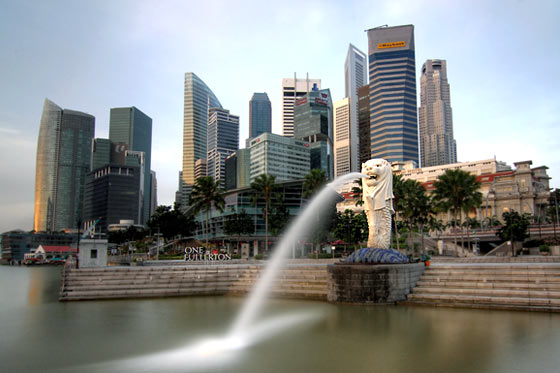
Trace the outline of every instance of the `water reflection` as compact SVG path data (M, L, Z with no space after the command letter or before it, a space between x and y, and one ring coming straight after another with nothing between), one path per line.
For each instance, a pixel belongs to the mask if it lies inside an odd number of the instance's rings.
M272 319L295 314L304 310L321 315L319 319L307 320L270 338L259 339L257 343L232 352L229 359L207 358L218 365L205 364L190 368L180 362L176 367L165 355L201 340L226 334L244 298L226 297L202 297L138 300L65 303L57 303L59 277L58 268L13 268L0 266L0 335L0 372L71 371L112 371L141 371L142 366L133 364L157 355L164 356L162 362L144 366L144 371L183 371L284 372L288 371L355 372L557 372L560 364L560 314L445 309L338 305L316 302L272 300L264 311L263 319ZM29 286L33 283L39 284L39 291L30 297ZM184 360L185 354L175 356ZM234 346L235 341L225 341Z

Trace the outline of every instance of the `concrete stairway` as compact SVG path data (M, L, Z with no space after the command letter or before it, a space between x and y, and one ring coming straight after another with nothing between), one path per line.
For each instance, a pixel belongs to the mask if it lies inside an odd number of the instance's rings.
M509 263L448 263L436 264L428 267L407 300L401 304L411 305L424 305L492 309L519 310L560 312L560 263Z
M264 266L260 265L237 265L203 266L142 267L114 267L75 269L65 268L62 275L60 297L60 301L81 300L176 296L203 295L222 295L227 294L242 295L248 293L257 281ZM327 295L327 276L326 265L290 265L281 270L270 292L271 296L290 298L298 298L324 300Z

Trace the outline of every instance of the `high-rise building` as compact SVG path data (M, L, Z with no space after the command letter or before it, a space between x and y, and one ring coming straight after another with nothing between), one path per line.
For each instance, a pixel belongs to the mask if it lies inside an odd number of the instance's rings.
M333 179L334 174L333 137L333 126L332 103L329 89L313 90L306 95L296 101L294 112L294 138L309 142L310 156L310 165L311 169L321 169L325 171L326 175L329 180Z
M91 151L91 145L95 129L95 118L91 115L81 112L61 108L50 100L45 99L38 138L36 170L34 220L34 231L56 231L77 228L82 218L84 179L90 167Z
M274 175L277 181L299 180L304 178L306 174L310 172L310 157L309 144L301 140L270 133L264 133L255 138L251 139L250 146L250 182L254 181L260 174Z
M349 115L350 130L349 134L350 168L350 172L356 172L360 170L361 166L359 162L359 143L358 92L359 88L367 84L367 55L350 43L348 50L345 65L345 95L349 100L350 110Z
M195 180L202 177L206 177L208 175L207 172L207 161L204 157L203 159L198 159L195 163Z
M208 111L210 107L217 108L222 107L216 96L202 80L192 72L185 73L184 90L183 149L182 174L181 195L181 206L185 209L188 205L191 190L195 180L195 162L199 159L206 159L207 155L207 141Z
M230 114L229 110L218 108L210 108L209 113L207 135L207 175L211 177L216 181L220 181L225 182L225 158L239 149L239 116Z
M340 176L351 172L351 148L351 132L350 111L352 110L349 98L344 98L344 99L334 102L334 177L336 178Z
M152 214L154 213L158 205L157 198L157 182L156 173L155 171L151 171L151 208Z
M308 76L304 79L298 79L294 72L294 79L288 78L282 79L282 96L283 100L282 105L282 132L283 136L294 137L294 108L296 100L304 96L314 88L321 89L321 79L309 79Z
M368 84L358 89L358 113L359 151L359 166L361 171L361 165L371 159L371 150L370 127L369 88Z
M271 111L271 103L266 93L254 93L249 105L249 137L252 138L257 136L265 132L272 132Z
M137 108L135 107L123 107L121 108L112 108L110 111L110 117L109 138L112 143L119 143L126 144L129 150L143 152L144 154L144 165L142 178L143 182L142 218L139 224L145 224L149 219L151 215L151 178L150 174L151 170L152 119Z
M418 139L415 61L414 25L405 25L392 27L379 27L368 30L370 106L371 158L383 158L390 162L410 160L418 164Z
M106 233L108 225L118 223L122 220L132 220L137 224L141 217L141 200L140 177L142 173L140 166L116 165L110 165L108 164L89 173L86 178L84 198L84 228L90 227L96 220L95 231L97 232Z
M446 60L429 59L423 64L420 82L421 90L421 102L419 110L420 147L421 163L421 167L428 167L449 164L457 162L456 145L453 135L453 128L452 111L450 103L450 90L447 78Z
M226 190L249 187L251 182L250 175L250 165L251 161L250 156L250 148L246 148L244 149L240 149L226 158Z

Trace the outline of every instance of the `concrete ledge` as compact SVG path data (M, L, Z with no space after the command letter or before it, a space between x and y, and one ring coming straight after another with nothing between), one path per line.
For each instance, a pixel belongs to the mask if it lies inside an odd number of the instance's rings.
M327 299L331 302L358 303L372 303L383 304L394 303L405 300L407 296L415 286L424 271L425 267L423 263L371 265L367 264L337 264L327 266L328 278L328 288Z

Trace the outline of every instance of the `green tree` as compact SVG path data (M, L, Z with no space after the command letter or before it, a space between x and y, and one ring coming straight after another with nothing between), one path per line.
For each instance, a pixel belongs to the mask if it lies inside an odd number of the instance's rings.
M402 191L403 195L399 197L399 203L403 219L407 225L409 230L410 235L414 229L418 229L421 237L421 244L422 252L424 249L424 228L433 212L432 204L430 199L427 195L423 186L417 181L409 179L404 181L402 184Z
M238 235L237 248L239 253L239 246L240 236L246 234L250 234L254 232L254 225L253 221L249 215L244 210L240 210L242 212L229 215L224 223L224 232L228 235Z
M303 198L310 199L316 194L327 181L327 179L325 171L320 169L312 169L309 173L305 175L302 190L303 188L302 196ZM317 255L320 247L320 242L324 239L328 232L325 228L325 225L321 225L321 224L318 214L315 215L316 223L313 236L314 245ZM336 213L331 211L328 213Z
M457 213L461 222L462 218L462 212L467 209L471 209L480 206L482 199L482 195L479 191L481 183L476 180L476 176L460 169L447 170L447 171L438 177L434 184L435 189L433 194L433 198L436 203L438 208L446 212L450 211L453 216L453 222L457 222ZM457 236L455 231L454 238L455 250L457 246Z
M404 200L406 192L405 191L404 181L401 175L393 175L393 196L394 194L393 203L393 208L395 212L393 221L394 219L395 236L396 240L397 250L400 250L399 233L398 223L400 214L404 209Z
M507 241L511 241L514 248L514 252L513 255L517 255L516 254L515 242L523 242L528 236L528 228L530 224L531 220L531 215L526 213L521 215L516 211L511 211L509 212L504 212L502 216L503 220L505 224L498 231L498 235L502 240Z
M288 209L284 203L283 198L279 198L277 203L273 203L273 207L269 218L270 226L271 233L276 236L287 226L291 219L290 213Z
M249 185L254 192L251 202L252 206L257 206L258 202L262 200L264 203L263 213L265 220L265 251L268 252L269 213L273 203L272 199L277 196L278 185L276 183L274 175L261 174Z
M181 211L178 205L175 205L172 210L171 206L159 205L147 223L147 225L151 230L153 235L158 230L164 238L168 240L178 235L185 236L190 236L193 232L195 226L194 217L186 214Z
M367 218L364 212L357 213L356 215L352 210L348 209L342 213L338 212L335 226L333 228L335 238L342 240L353 245L354 247L361 242L367 240L368 230Z
M190 198L190 204L192 207L195 215L201 211L205 210L206 214L205 234L206 240L206 246L208 249L209 212L212 206L213 205L218 210L222 212L225 204L224 195L220 187L219 181L215 183L213 177L199 177L193 186Z
M303 192L302 196L307 199L311 198L327 181L327 179L325 171L320 169L312 169L309 173L305 175L303 185Z
M352 187L352 191L355 195L356 203L355 201L355 206L363 206L364 203L363 198L362 179L357 179L353 181L356 185Z

